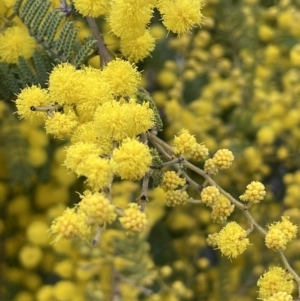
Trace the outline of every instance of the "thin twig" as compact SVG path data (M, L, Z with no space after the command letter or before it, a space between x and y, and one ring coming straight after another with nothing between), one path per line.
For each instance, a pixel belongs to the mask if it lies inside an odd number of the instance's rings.
M98 42L97 45L98 51L100 58L100 66L103 67L111 60L109 53L106 47L103 39L100 33L96 22L94 18L87 16L86 19L93 36Z

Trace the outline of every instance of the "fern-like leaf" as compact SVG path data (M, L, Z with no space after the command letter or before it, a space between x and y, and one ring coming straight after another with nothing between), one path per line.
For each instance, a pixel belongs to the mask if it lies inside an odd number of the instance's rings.
M6 78L7 88L10 90L11 94L18 94L22 86L19 84L16 78L12 72L11 71L8 64L6 63L0 63L0 73Z
M37 38L40 40L43 40L45 35L46 35L49 29L51 22L52 24L52 19L54 18L57 13L56 11L51 11L46 17L43 22L41 26L41 28L38 32Z
M80 50L78 52L75 59L75 66L79 66L85 62L86 58L95 48L97 44L97 41L95 40L89 40L86 44L82 46Z
M74 44L77 34L78 29L76 28L72 28L72 30L69 35L68 35L66 40L63 46L63 52L66 57L70 57L71 55Z
M25 79L25 85L28 84L32 83L33 84L37 84L38 82L36 77L31 68L32 68L24 57L20 57L18 63L18 68L23 79Z
M36 33L44 18L47 12L51 5L51 3L47 1L46 1L42 3L39 8L34 19L30 25L30 30L31 30L33 35L36 34Z
M29 10L30 11L32 6L36 0L27 0L26 2L21 9L20 13L19 14L20 19L22 20L26 19L24 18L29 14Z
M51 71L52 67L52 62L49 57L44 54L40 51L39 50L35 50L35 51L33 54L33 59L37 77L40 85L43 87L44 87L49 77L49 72Z
M6 117L2 122L1 127L0 134L4 152L4 154L6 157L7 166L9 171L9 179L11 185L22 184L28 187L31 183L30 181L35 173L34 169L31 165L27 158L28 144L24 137L21 134L19 126L19 122L11 112L7 112Z
M15 13L19 14L19 10L20 10L23 0L16 0L15 4L13 8Z
M138 90L137 95L137 102L141 104L145 102L149 103L149 107L153 110L154 114L154 119L156 127L158 131L162 131L163 127L163 123L160 117L160 116L159 112L155 103L150 95L144 88L140 87Z
M46 39L49 46L53 41L55 36L55 35L61 22L64 17L64 15L62 14L56 13L52 19L52 22L51 22L48 30L46 35Z
M30 24L34 18L38 10L42 3L41 0L36 0L32 5L27 15L25 15L24 19L24 23L26 24Z
M58 39L56 44L56 48L58 52L62 52L63 50L64 45L66 42L67 37L69 36L73 27L73 22L69 22L69 21L65 23L61 31Z

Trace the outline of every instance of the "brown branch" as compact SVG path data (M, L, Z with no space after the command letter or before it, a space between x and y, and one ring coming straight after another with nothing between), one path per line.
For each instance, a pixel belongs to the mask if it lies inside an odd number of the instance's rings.
M97 45L98 51L100 58L100 66L103 67L111 60L110 56L103 39L101 34L100 33L96 22L94 18L87 16L86 19L93 36L98 42Z

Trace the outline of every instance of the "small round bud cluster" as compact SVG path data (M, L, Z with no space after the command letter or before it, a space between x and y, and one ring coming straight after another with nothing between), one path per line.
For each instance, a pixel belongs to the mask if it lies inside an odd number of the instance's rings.
M219 199L220 195L219 189L214 186L208 186L204 188L201 193L201 199L204 205L205 204L207 206L212 207L215 202Z
M184 204L187 200L189 196L188 195L186 191L178 190L171 190L167 192L166 203L167 206L171 206L172 207Z
M222 254L229 258L236 258L238 255L243 253L246 249L249 244L249 240L247 237L247 233L238 223L234 222L230 222L224 227L221 230L216 237L216 243Z
M100 225L107 223L112 223L116 218L115 207L105 196L98 192L92 193L90 191L86 191L83 196L81 196L82 200L79 204L79 212L84 212L88 218L89 223L96 223Z
M211 158L209 159L207 159L204 164L204 168L205 172L211 175L214 175L218 173L218 168L215 163L213 159Z
M184 155L185 157L190 158L192 155L193 151L197 144L195 137L189 133L189 131L185 129L182 129L179 134L179 136L175 136L174 140L174 144L176 148L175 154Z
M252 181L247 187L246 191L242 196L241 194L240 199L243 201L247 201L251 204L255 204L259 203L263 199L266 194L265 188L263 184L257 181Z
M73 209L67 208L63 213L63 214L54 220L50 228L50 232L58 235L54 242L58 241L61 237L68 239L74 238L78 236L81 237L85 237L89 234L91 229L87 222L87 216L82 212L76 212L74 208Z
M281 292L278 292L273 295L269 298L268 297L267 301L292 301L293 299L292 295L289 294L285 292L279 291Z
M139 233L147 226L148 222L147 218L145 213L140 211L140 206L137 205L139 204L133 203L128 204L128 208L124 210L124 215L120 218L119 219L122 225L125 229L127 234L133 235L134 234Z
M225 196L221 195L218 201L214 203L213 207L212 208L212 218L214 222L219 223L223 223L227 218L234 210L234 206Z
M291 294L293 290L293 276L281 267L272 267L269 271L264 273L259 279L257 283L257 285L259 288L259 298L263 300L267 300L274 295L279 292L284 292L288 294Z
M186 181L185 179L181 178L173 171L168 171L164 173L162 182L161 187L164 191L173 190L177 189L179 187L177 186L181 186L185 185Z
M200 161L206 158L207 157L209 152L207 147L203 144L198 144L194 136L190 134L188 130L184 129L182 129L179 134L179 136L175 136L174 141L175 148L175 153L178 155L182 155L195 161Z
M227 149L221 149L217 151L214 156L213 159L214 162L217 167L218 168L222 170L227 169L231 166L234 159L234 157L231 151Z
M287 243L291 242L292 239L296 237L296 234L298 229L297 225L292 224L289 220L289 216L283 216L281 222L276 222L268 226L269 230L265 238L265 242L267 247L274 250L275 251L284 250L286 247Z
M217 240L218 233L212 233L214 234L209 234L207 239L206 240L207 244L212 247L216 248L218 246L217 242L216 238Z
M203 143L199 144L197 143L194 148L191 154L191 159L194 161L201 161L205 159L209 154L209 150L208 149Z

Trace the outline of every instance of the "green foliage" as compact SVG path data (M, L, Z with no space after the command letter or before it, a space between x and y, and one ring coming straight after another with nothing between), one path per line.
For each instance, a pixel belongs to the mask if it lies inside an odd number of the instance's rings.
M21 9L19 9L19 4L15 8L15 12L28 28L31 34L53 60L58 63L65 62L70 62L78 66L84 62L88 55L94 51L96 43L95 41L89 41L84 44L80 53L75 54L74 50L74 46L76 38L77 29L73 27L73 22L64 20L65 19L65 15L57 9L51 11L47 14L49 8L51 4L49 1L37 1L27 0ZM58 40L54 40L58 33L61 23L64 23L63 27L60 33Z
M158 131L162 131L163 127L163 124L158 111L157 107L155 103L150 95L144 88L140 87L138 90L137 95L137 102L141 104L145 102L149 103L149 107L154 111L154 117L156 128Z
M26 186L30 185L35 174L34 168L28 160L28 144L26 140L20 131L19 122L15 116L9 110L5 110L5 117L0 124L0 138L2 142L2 146L1 148L4 154L7 163L8 171L8 178L10 185L22 184Z

